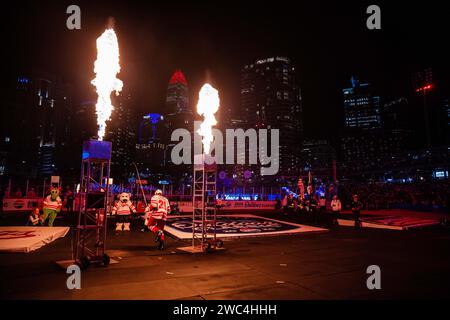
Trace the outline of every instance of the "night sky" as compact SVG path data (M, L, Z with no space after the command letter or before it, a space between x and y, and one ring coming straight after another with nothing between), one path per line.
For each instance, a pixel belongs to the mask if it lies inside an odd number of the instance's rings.
M135 98L136 114L163 111L168 79L177 67L183 70L190 86L191 101L197 102L196 94L205 80L211 81L220 91L223 106L239 108L240 70L244 65L261 58L276 55L288 56L297 68L299 81L303 92L306 135L328 137L341 117L341 89L349 84L350 74L358 74L361 79L371 82L385 100L410 94L412 90L410 76L413 71L432 66L437 76L442 75L440 85L448 89L449 60L448 49L449 35L448 11L442 1L431 2L395 1L396 5L381 2L347 1L326 2L310 1L263 1L235 2L138 1L21 1L3 8L2 17L2 43L2 66L7 76L2 81L33 68L40 68L57 75L74 86L74 101L95 99L96 95L90 81L94 78L93 63L96 57L95 39L104 31L108 16L115 16L120 48L122 72L118 76ZM82 29L71 31L66 28L66 7L71 4L79 4L82 14ZM379 4L382 15L382 30L367 30L366 25L366 9L369 4Z

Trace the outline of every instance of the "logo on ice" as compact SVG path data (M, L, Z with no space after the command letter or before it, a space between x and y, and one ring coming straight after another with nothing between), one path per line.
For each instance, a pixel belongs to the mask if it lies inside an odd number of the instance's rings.
M247 164L253 165L258 164L258 159L261 166L260 175L274 175L278 173L279 169L279 129L273 129L270 130L262 129L257 130L252 128L245 131L242 129L226 129L225 135L226 139L226 143L224 147L224 136L221 131L213 127L217 122L214 115L219 109L220 102L218 91L208 84L205 84L200 91L199 96L199 101L197 107L197 113L205 118L203 122L198 121L194 121L194 155L200 155L203 153L208 156L203 158L206 164L227 164L231 165L238 164L242 165ZM192 159L194 158L194 164L201 164L203 157L193 157L191 143L192 139L191 134L187 129L180 128L173 131L171 137L171 141L178 142L172 150L171 155L172 162L177 165L182 164L192 164ZM225 150L225 160L224 157L224 148ZM248 163L245 162L248 157Z

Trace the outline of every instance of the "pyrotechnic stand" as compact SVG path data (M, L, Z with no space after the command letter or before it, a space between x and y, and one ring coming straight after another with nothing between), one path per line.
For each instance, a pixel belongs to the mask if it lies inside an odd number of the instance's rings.
M209 155L202 154L195 157L193 177L193 211L192 234L192 250L197 251L208 252L222 246L222 241L216 239L216 208L215 204L217 175L217 166Z
M105 244L107 228L107 213L111 199L110 176L111 142L91 140L84 142L83 147L80 188L77 197L79 197L78 219L75 231L75 239L73 247L73 258L75 262L84 269L92 263L108 265L110 261L109 257L105 252Z

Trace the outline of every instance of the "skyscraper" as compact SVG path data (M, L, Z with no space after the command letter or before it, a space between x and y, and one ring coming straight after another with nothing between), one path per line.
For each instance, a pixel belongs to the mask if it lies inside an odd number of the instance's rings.
M401 98L390 101L384 104L382 108L382 119L383 131L386 138L386 143L385 144L389 146L390 155L391 157L407 151L412 147L414 126L411 123L411 106L409 102L405 97L401 97Z
M403 156L412 149L414 127L411 122L411 115L414 110L409 101L404 97L391 100L381 105L381 100L379 96L373 94L371 86L367 83L361 83L352 76L352 88L343 89L344 121L344 130L341 139L341 168L345 176L358 175L362 173L377 179L382 177L395 163L397 158Z
M350 88L343 89L345 122L345 126L351 128L363 128L370 129L379 128L381 124L380 97L372 94L370 84L368 83L361 83L354 75L351 79L352 87Z
M29 176L36 177L38 172L36 166L38 162L38 153L39 145L37 139L38 131L36 127L37 123L36 112L37 114L37 93L34 80L32 76L28 74L9 79L5 92L6 93L0 110L0 119L1 123L0 128L1 136L0 145L2 157L2 174L13 176Z
M184 75L180 70L176 70L169 80L167 93L165 113L163 114L167 130L167 145L166 162L169 166L174 174L189 171L190 173L190 166L186 166L182 165L174 166L171 160L171 152L176 143L171 141L171 135L174 130L183 128L191 132L191 136L193 139L194 123L193 125L194 116L191 108L189 104L189 97L188 84Z
M166 150L165 138L166 136L166 131L163 114L150 113L143 116L138 129L138 138L136 146L136 163L140 173L141 177L146 178L150 177L151 174L162 173L165 164Z
M170 114L174 113L178 114L187 112L187 113L191 112L189 107L188 86L186 79L184 75L180 70L176 70L171 77L169 81L166 100L167 114Z
M305 176L309 171L313 172L315 177L327 178L331 176L332 172L332 166L333 162L336 158L335 151L333 147L325 140L306 140L306 138L303 142L301 151L302 175Z
M436 72L430 67L412 74L412 86L415 94L411 102L416 107L414 111L417 115L415 131L416 131L416 140L418 143L418 147L424 147L428 148L441 146L446 143L447 124L445 104L441 103L448 95L449 88L446 79L446 75L438 71Z
M71 88L57 79L57 77L41 71L35 71L17 77L9 89L1 111L2 124L1 137L2 171L13 176L24 176L28 177L47 176L60 173L64 168L64 162L62 156L68 148L72 107L71 96Z
M446 139L447 145L450 145L450 98L449 100L448 98L443 100L443 107L445 112L446 118L445 116L446 128Z
M344 128L343 135L341 139L341 153L342 167L354 173L376 167L380 165L388 152L388 147L383 134L380 105L380 97L372 93L372 88L369 83L361 82L354 75L351 79L352 86L342 90L343 97L344 117Z
M302 122L301 117L302 113L301 92L297 84L295 77L295 68L287 57L269 57L245 66L241 71L241 105L242 115L246 122L245 124L247 128L255 128L280 129L280 174L287 175L297 175L299 168L299 155L302 136Z
M161 142L165 135L165 131L163 127L164 125L164 116L160 114L154 113L150 113L143 116L140 123L138 131L138 136L137 143L142 144L156 142Z
M87 140L96 138L98 129L96 115L96 100L83 100L75 107L72 116L71 140L71 144L74 145L80 144L79 151L81 152L81 142ZM80 153L80 157L77 157L77 162L80 158L82 153Z
M111 120L107 122L106 132L106 136L105 140L112 142L111 169L111 176L115 178L123 181L127 179L131 171L130 166L132 162L136 142L135 139L135 132L132 120L132 97L130 93L126 91L122 91L119 96L115 97L115 101L113 102L114 108L111 116Z

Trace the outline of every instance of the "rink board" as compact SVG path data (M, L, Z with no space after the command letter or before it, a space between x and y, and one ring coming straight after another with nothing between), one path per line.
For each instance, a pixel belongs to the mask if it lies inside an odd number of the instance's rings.
M249 214L243 215L223 215L217 216L216 231L216 236L220 238L248 237L263 236L270 236L288 234L316 233L329 231L327 229L309 226L288 222L271 219ZM169 216L164 230L179 239L192 239L192 215L182 215L184 216L170 217ZM196 223L195 228L201 230L201 223Z
M27 253L38 249L56 240L65 236L69 232L69 227L44 227L8 226L6 227L0 227L0 252L16 252Z

